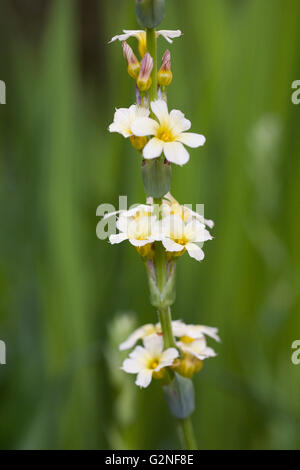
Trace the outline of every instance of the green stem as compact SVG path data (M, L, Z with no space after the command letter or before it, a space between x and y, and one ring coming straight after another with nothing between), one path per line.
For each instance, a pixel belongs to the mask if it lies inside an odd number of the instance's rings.
M165 349L171 348L172 347L177 348L173 334L172 327L172 321L171 310L169 306L168 308L162 309L159 310L160 318L164 341L164 345Z
M151 76L152 80L152 84L150 89L149 92L150 102L154 101L156 100L158 95L157 94L157 40L155 28L151 28L146 30L147 38L147 50L153 59L154 64Z
M161 242L156 242L155 247L155 260L156 276L157 286L160 292L162 292L167 281L167 274L166 257L166 253L164 248Z
M161 242L156 242L155 247L155 262L156 278L157 286L160 292L162 292L166 284L167 280L167 261L166 252ZM165 349L176 347L175 339L174 338L172 328L172 320L171 311L170 307L159 307L159 313L162 330L164 341L164 345Z
M197 450L197 446L194 431L192 422L190 417L189 417L179 421L180 427L181 427L182 437L184 442L184 446L186 450Z

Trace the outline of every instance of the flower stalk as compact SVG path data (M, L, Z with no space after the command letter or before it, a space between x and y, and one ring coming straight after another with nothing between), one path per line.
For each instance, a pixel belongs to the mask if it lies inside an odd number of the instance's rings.
M155 262L156 278L158 290L162 293L166 285L167 281L167 264L166 253L161 242L156 242L155 247ZM176 344L174 338L172 330L172 321L171 310L170 306L163 306L163 305L158 308L160 320L162 328L164 343L165 348L175 347L176 349Z
M197 446L192 422L190 417L178 421L180 422L179 423L179 424L182 436L182 439L186 450L197 450Z
M186 253L195 260L202 261L205 255L201 245L212 238L207 228L213 228L213 221L205 219L203 215L179 204L170 193L172 164L183 166L190 160L190 154L185 147L197 148L203 146L206 140L203 135L190 132L191 123L179 109L169 110L167 102L167 89L173 78L171 67L171 54L168 49L164 53L160 70L157 65L157 38L162 37L170 44L182 34L180 30L156 30L164 15L165 0L136 0L137 17L144 30L123 30L123 34L115 35L110 42L121 41L128 66L128 73L136 82L136 103L129 107L116 110L113 123L109 127L109 131L117 133L129 140L142 157L142 176L148 202L127 210L123 210L107 214L105 218L118 215L116 226L119 232L109 235L110 244L115 244L127 241L135 248L145 265L148 278L151 305L157 310L160 322L156 324L147 324L137 329L120 346L120 350L133 349L121 368L129 374L136 374L136 384L142 388L148 387L153 380L160 380L169 410L179 423L182 439L187 450L197 449L192 423L190 418L195 408L195 392L192 377L202 369L204 360L216 355L215 351L207 345L206 336L219 341L218 329L201 325L187 325L180 320L172 321L171 308L176 298L175 277L177 260ZM139 60L127 42L134 37L138 42Z

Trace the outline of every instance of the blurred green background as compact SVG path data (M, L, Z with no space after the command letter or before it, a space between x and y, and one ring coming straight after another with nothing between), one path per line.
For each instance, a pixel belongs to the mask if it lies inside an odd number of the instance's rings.
M0 338L7 343L7 365L0 366L0 447L6 449L87 449L91 448L144 449L180 448L180 443L173 421L168 412L158 383L141 393L134 385L134 378L118 371L122 358L116 346L135 325L156 321L156 312L149 304L145 268L130 244L114 247L96 238L96 207L103 202L118 205L118 195L128 195L129 204L145 201L138 155L122 137L106 132L116 107L127 107L135 101L133 82L127 75L120 44L107 45L111 37L124 29L137 29L133 0L0 0L0 79L7 83L7 104L0 106L0 217ZM193 418L200 449L300 448L300 366L291 364L292 342L300 337L299 283L300 279L300 144L299 140L300 108L291 103L291 83L300 77L300 1L294 0L167 0L167 14L161 29L183 29L184 35L171 46L174 80L169 90L169 106L183 110L193 123L193 130L208 137L204 149L191 151L191 162L183 168L174 168L172 192L182 203L204 203L206 216L215 220L214 240L205 245L206 259L200 264L185 256L179 260L174 318L219 327L223 343L214 345L219 357L206 361L203 371L196 378L197 410ZM159 46L161 56L168 45L161 38Z

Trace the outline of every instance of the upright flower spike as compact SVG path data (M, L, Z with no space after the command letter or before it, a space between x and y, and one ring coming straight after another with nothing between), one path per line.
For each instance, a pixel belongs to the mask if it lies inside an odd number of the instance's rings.
M179 204L170 194L172 163L183 165L189 161L189 154L185 146L196 148L204 145L206 138L202 135L188 132L192 124L179 109L168 112L166 90L172 81L171 56L169 51L165 52L160 69L157 73L157 37L162 36L168 43L172 43L174 38L181 36L181 31L155 30L164 15L165 0L135 0L137 16L144 29L132 31L124 30L122 34L113 37L111 41L121 41L128 66L128 72L136 81L136 105L116 110L113 123L109 127L110 132L118 132L130 141L143 154L142 175L146 194L151 197L146 203L128 211L118 211L117 227L120 233L109 238L112 244L128 240L143 258L148 276L151 303L158 311L160 324L148 324L138 329L120 346L121 350L134 347L138 341L142 341L144 346L137 346L123 364L123 370L132 374L137 374L136 384L144 388L148 386L153 378L165 378L163 389L170 412L179 421L187 450L197 449L190 418L195 409L195 396L193 384L190 378L201 369L203 359L217 355L206 343L207 335L219 342L218 329L199 325L187 325L180 321L172 321L171 308L175 300L175 272L177 257L187 251L189 255L199 261L205 257L201 247L202 242L212 239L206 227L213 228L213 223L190 209ZM144 59L141 64L126 41L132 37L137 38L140 57Z
M125 40L122 44L124 56L127 62L128 66L128 73L133 79L137 80L141 67L141 65L137 58L133 52L132 48L128 45L126 41Z
M163 100L158 100L151 103L151 108L159 122L148 117L136 119L132 125L132 132L137 136L154 136L143 149L143 157L146 159L153 159L159 157L163 152L167 160L172 163L182 166L188 162L190 157L184 145L194 148L196 148L204 145L206 140L204 136L199 134L187 132L191 127L191 122L185 118L184 114L180 111L174 110L169 113L167 105Z
M153 68L153 59L149 53L146 53L141 63L141 66L139 74L137 80L137 85L140 91L142 92L146 92L151 86L152 82L151 75Z
M171 84L173 77L173 75L171 69L171 55L169 50L167 50L164 55L162 60L162 64L160 69L158 72L158 82L159 86L163 87L167 87Z

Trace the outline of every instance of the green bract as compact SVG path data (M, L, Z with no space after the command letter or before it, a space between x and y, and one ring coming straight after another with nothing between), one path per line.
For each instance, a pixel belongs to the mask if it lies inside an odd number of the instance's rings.
M145 28L156 28L162 21L164 17L165 13L165 0L136 0L136 10L137 18L141 26Z
M171 184L172 173L171 164L165 163L160 159L154 159L152 160L144 160L142 170L142 176L146 194L154 198L160 198L169 192Z
M183 377L176 373L175 372L173 381L169 385L164 387L164 392L169 409L173 416L179 419L185 419L189 417L194 411L195 407L195 395L194 388L193 384L191 380Z

